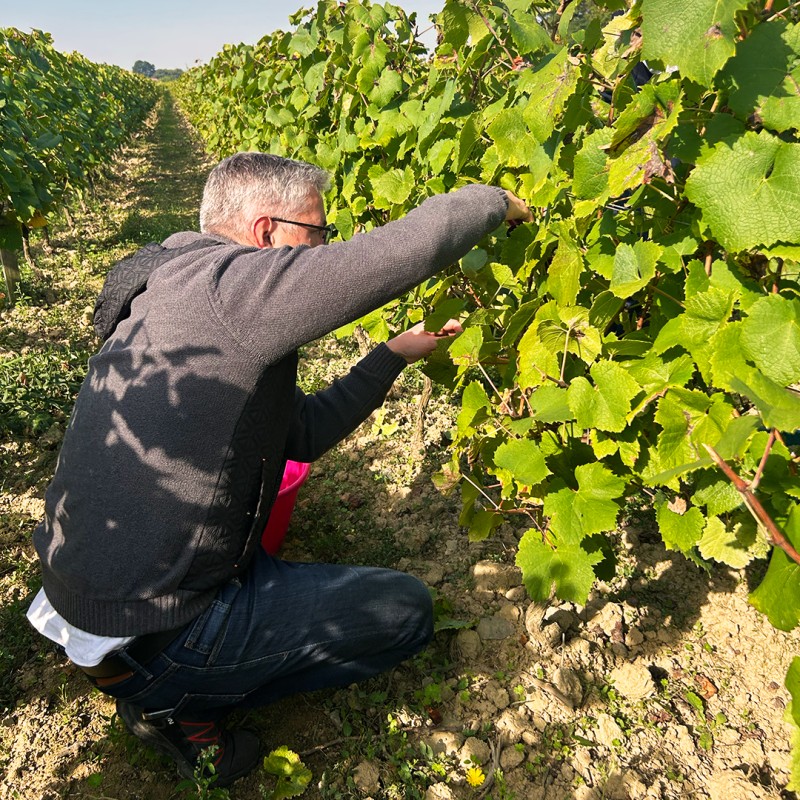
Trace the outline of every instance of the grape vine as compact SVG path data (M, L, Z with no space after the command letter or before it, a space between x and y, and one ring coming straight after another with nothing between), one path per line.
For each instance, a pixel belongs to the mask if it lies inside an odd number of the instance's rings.
M254 46L227 47L208 65L188 72L178 85L179 98L213 153L221 157L242 149L266 150L316 163L333 173L330 214L344 237L401 216L428 196L479 180L516 191L534 210L535 224L496 231L446 273L360 322L378 339L393 327L426 318L432 330L450 316L462 316L465 332L427 366L428 375L461 394L451 459L437 478L442 487L461 490L462 521L472 539L483 539L512 514L529 522L516 556L530 595L585 602L627 497L647 497L666 545L703 566L713 560L741 570L755 559L769 558L769 567L750 602L787 632L800 623L800 482L797 477L800 367L800 34L795 3L697 0L689 11L672 0L596 0L602 13L585 14L581 3L518 0L448 0L436 20L438 46L430 58L419 41L417 19L396 6L322 0L312 12L297 12L293 31L271 33ZM800 726L800 657L787 674L792 720ZM800 788L800 748L795 748L793 788Z
M53 48L50 35L39 31L25 33L13 28L0 28L0 213L0 250L3 254L6 289L13 301L13 252L21 247L23 227L39 227L46 224L47 215L61 206L70 194L81 193L91 187L93 177L155 102L158 92L154 83L118 67L94 64L77 53L63 54Z

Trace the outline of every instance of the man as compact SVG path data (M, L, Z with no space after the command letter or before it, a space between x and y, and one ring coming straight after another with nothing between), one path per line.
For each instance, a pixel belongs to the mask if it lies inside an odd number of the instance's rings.
M232 709L266 704L289 693L352 683L387 669L424 648L433 633L429 593L416 578L391 570L283 562L264 553L258 544L287 460L312 461L348 434L381 404L402 367L432 352L438 337L417 327L377 347L328 390L307 397L296 386L297 348L384 304L463 256L486 234L504 221L530 220L530 210L512 194L496 187L472 186L429 199L403 219L328 247L322 195L328 176L314 166L259 153L240 153L221 162L209 175L200 211L201 233L181 232L121 263L110 275L97 311L108 340L92 359L66 433L54 479L47 492L45 519L33 535L43 571L43 588L28 613L34 626L59 644L97 687L117 699L117 712L135 735L172 756L183 775L191 776L199 751L213 744L218 784L224 786L250 771L258 760L258 739L251 731L225 731L217 722ZM117 289L119 276L146 276L146 286L127 306ZM452 335L460 329L454 321L437 335Z

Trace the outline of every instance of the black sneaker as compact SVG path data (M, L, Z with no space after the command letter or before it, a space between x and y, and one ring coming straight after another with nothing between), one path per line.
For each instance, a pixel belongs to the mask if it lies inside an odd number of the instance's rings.
M176 763L180 774L187 778L193 778L198 756L202 750L212 747L218 748L211 759L216 776L215 786L225 787L247 774L258 764L260 743L257 735L251 731L245 730L226 731L213 721L191 721L174 719L168 713L149 715L145 720L143 709L118 699L116 703L117 712L131 733L149 745L172 758Z

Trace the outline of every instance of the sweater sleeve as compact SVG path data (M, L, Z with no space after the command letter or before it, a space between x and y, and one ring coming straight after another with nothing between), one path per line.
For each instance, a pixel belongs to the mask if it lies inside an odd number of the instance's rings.
M311 248L306 246L256 249L230 248L214 269L209 296L218 318L235 339L259 360L271 364L301 346L387 303L464 256L482 237L503 222L509 204L505 192L497 187L470 184L454 192L429 198L403 218L346 241Z
M305 394L296 387L293 419L284 454L287 459L304 462L314 461L358 427L372 412L382 404L391 386L406 364L405 360L393 352L385 344L381 344L352 368L348 375L336 380L329 388L311 395Z

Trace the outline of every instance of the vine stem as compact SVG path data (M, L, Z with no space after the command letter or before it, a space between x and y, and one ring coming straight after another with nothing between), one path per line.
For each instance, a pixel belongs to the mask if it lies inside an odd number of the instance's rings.
M509 408L507 402L497 388L480 362L481 361L477 361L477 365L484 377L497 395L500 401L500 407L501 412L513 417L513 410Z
M792 10L800 5L800 0L796 0L798 1L793 3L783 9L776 12L772 16L768 17L766 21L769 22L778 17L785 15L787 12ZM768 1L769 10L765 5L765 13L769 13L772 7L772 3Z
M782 549L790 559L800 565L800 554L783 534L751 490L751 486L738 475L721 457L712 446L704 444L705 448L713 460L733 484L742 497L745 504L758 523L766 530L769 543Z
M474 0L472 4L474 10L481 18L487 28L500 45L511 63L513 64L514 58L506 47L502 40L498 35L489 21L480 9L478 2Z
M753 479L750 483L750 487L751 491L755 491L759 484L770 452L776 440L777 436L776 431L772 429L764 453L759 464L755 475Z
M564 378L569 347L570 336L572 331L572 327L570 326L566 333L565 346L564 352L562 360L560 376L560 383L564 385Z

